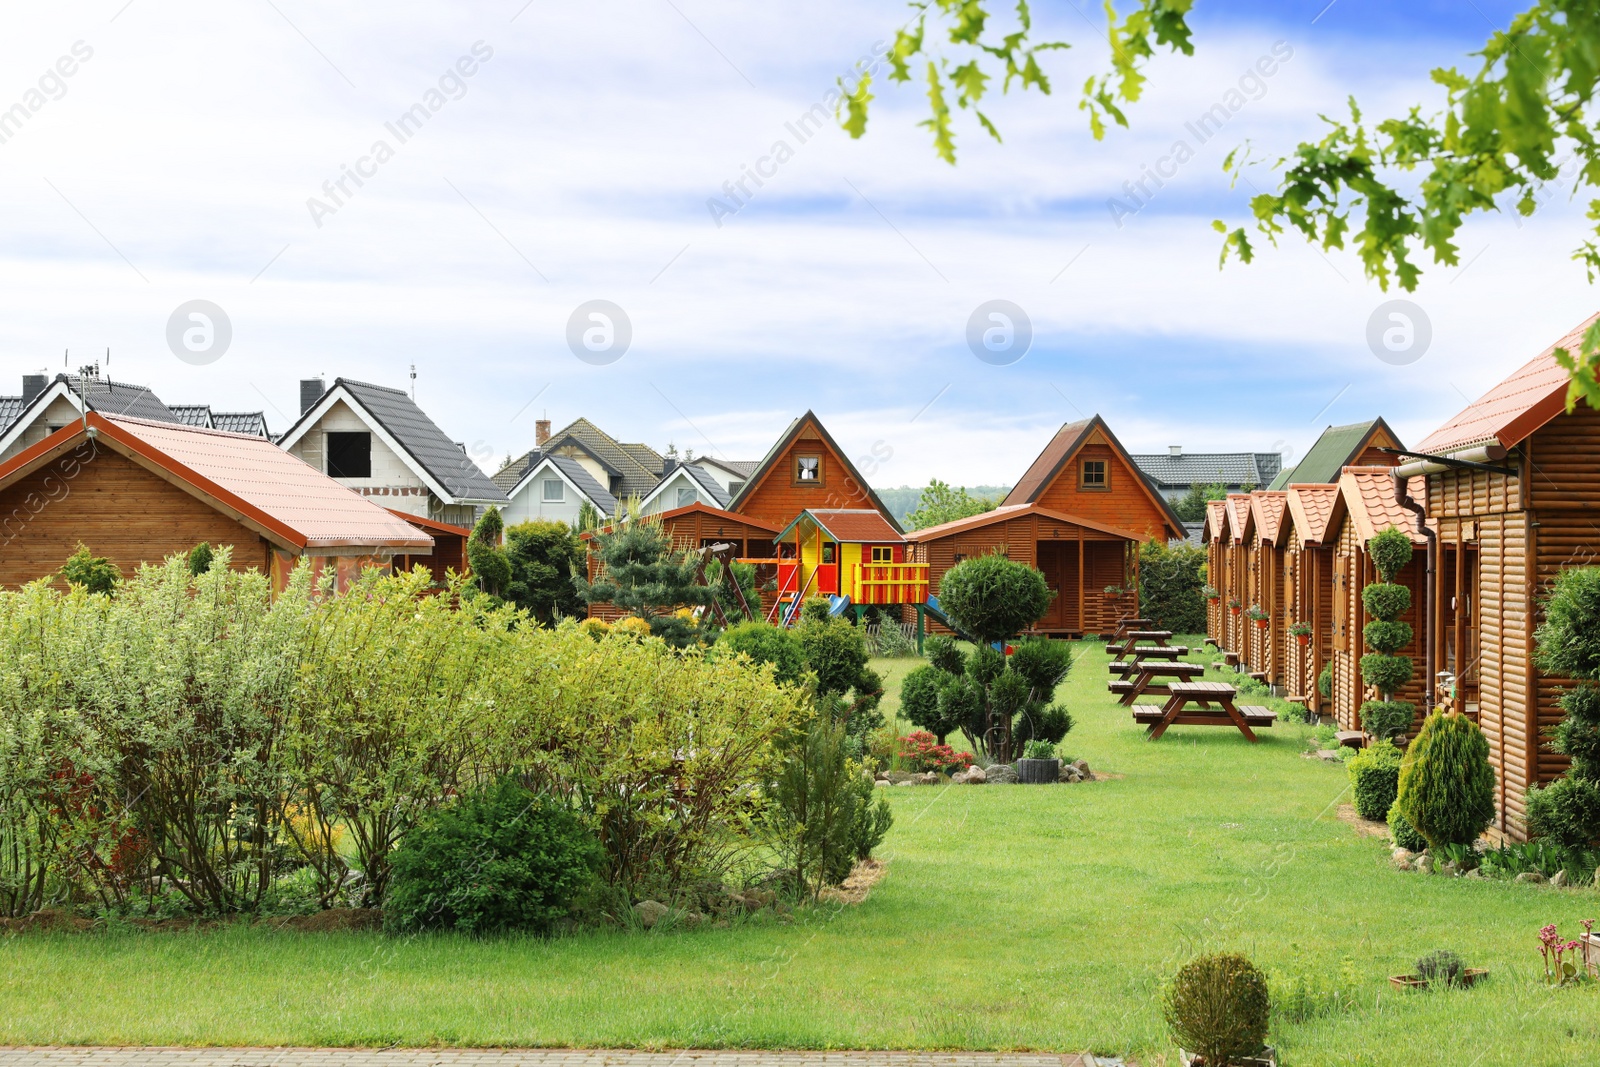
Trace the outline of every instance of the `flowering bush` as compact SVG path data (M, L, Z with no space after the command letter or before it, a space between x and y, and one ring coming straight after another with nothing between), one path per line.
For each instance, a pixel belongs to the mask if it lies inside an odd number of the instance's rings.
M949 773L968 769L975 759L970 752L955 752L951 746L939 743L932 733L924 731L915 731L909 735L899 738L898 760L906 769L917 772L934 771Z
M1590 978L1590 947L1587 937L1581 942L1577 940L1564 940L1559 933L1555 924L1550 924L1538 931L1547 982L1553 985L1562 985ZM1587 920L1583 922L1586 934L1592 930L1595 921ZM1581 947L1581 957L1578 951Z

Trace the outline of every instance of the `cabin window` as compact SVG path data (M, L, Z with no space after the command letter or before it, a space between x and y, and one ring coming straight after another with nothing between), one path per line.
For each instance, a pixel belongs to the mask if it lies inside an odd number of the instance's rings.
M327 459L326 472L331 478L368 478L372 476L371 453L371 434L367 432L328 432L326 436Z
M887 564L893 562L893 550L892 546L871 546L871 552L870 561L875 564Z
M696 491L691 487L685 487L679 486L676 491L676 495L677 507L685 507L696 503Z
M817 455L796 455L793 480L796 485L822 485L822 474L821 457Z
M835 562L835 544L831 542L825 542L822 551L822 564L831 564Z
M542 486L542 498L543 502L559 503L565 501L565 483L557 478L544 479Z
M1083 490L1103 490L1108 488L1106 465L1106 460L1083 460L1081 466L1081 474L1080 485Z

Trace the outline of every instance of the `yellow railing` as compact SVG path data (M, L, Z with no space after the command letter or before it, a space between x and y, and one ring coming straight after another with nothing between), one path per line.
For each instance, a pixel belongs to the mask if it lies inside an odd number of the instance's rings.
M867 595L869 591L882 590L893 592L920 586L925 593L929 578L929 565L925 563L863 563L851 566L845 590L856 603L906 602L905 598L892 596L883 598ZM870 576L864 577L863 571Z

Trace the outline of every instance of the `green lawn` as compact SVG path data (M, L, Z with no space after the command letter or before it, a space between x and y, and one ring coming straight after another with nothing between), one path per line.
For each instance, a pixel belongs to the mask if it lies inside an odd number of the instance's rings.
M1359 837L1334 815L1346 787L1344 768L1301 758L1308 728L1276 724L1255 747L1230 730L1178 726L1152 745L1105 693L1105 655L1088 642L1063 693L1079 722L1064 748L1116 779L1075 786L891 789L897 822L883 849L890 872L863 906L814 914L793 925L763 922L697 933L593 933L550 942L433 937L397 940L374 934L296 935L246 928L199 934L97 933L0 939L0 1043L449 1044L1031 1048L1133 1054L1147 1065L1169 1050L1157 1005L1160 983L1189 955L1214 948L1243 950L1268 969L1279 989L1298 978L1327 989L1349 982L1355 995L1309 1021L1275 1020L1273 1037L1287 1064L1592 1064L1600 1047L1600 987L1545 989L1535 942L1539 926L1600 916L1600 893L1396 873L1382 841ZM1453 948L1494 973L1489 983L1465 992L1394 993L1385 980L1433 948Z

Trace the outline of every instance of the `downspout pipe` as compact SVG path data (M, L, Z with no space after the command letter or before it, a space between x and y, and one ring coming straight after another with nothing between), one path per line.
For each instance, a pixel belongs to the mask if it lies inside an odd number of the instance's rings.
M1393 477L1396 504L1416 515L1417 530L1427 539L1425 591L1425 608L1417 614L1424 624L1424 659L1425 663L1424 692L1424 714L1431 712L1434 705L1436 652L1435 645L1435 631L1436 579L1438 552L1438 533L1428 525L1425 507L1410 496L1407 477L1397 468Z

